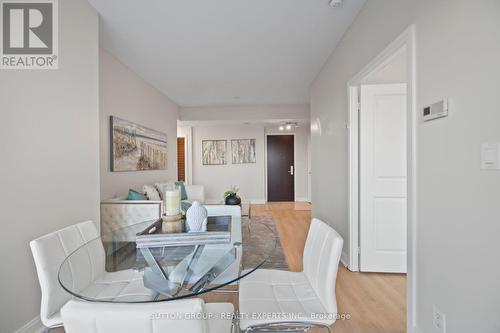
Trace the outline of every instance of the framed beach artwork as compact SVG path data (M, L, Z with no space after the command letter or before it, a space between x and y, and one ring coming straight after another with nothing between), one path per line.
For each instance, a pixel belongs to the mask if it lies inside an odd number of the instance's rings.
M202 140L202 165L227 165L227 140Z
M110 117L111 147L111 171L117 172L120 171L160 170L167 170L167 134L130 122L113 116Z
M256 163L256 154L255 150L256 146L256 139L235 139L231 140L232 152L232 163L237 164Z

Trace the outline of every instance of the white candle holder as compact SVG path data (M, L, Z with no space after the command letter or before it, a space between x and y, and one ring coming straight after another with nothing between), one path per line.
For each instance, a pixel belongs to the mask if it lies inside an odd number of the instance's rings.
M174 184L164 187L165 190L164 195L164 211L167 216L179 215L181 211L181 191L180 186Z

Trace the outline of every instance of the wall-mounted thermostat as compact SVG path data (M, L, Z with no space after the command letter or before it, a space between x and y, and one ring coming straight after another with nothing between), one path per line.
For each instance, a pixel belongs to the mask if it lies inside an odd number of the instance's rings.
M446 98L442 100L431 105L424 107L423 112L423 119L424 121L428 121L440 118L445 117L448 115L448 101Z

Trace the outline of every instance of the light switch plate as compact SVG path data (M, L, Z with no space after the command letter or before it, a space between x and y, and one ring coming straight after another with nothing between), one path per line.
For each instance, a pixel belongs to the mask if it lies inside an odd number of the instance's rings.
M433 325L436 331L440 333L446 333L446 318L445 314L440 311L436 306L433 306Z
M488 142L481 145L481 170L500 170L500 142Z

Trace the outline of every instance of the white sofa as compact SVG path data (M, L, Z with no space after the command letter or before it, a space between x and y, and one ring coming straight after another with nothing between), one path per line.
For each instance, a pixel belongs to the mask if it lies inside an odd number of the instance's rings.
M118 229L123 228L138 223L159 218L163 212L163 202L154 200L126 200L126 196L117 198L101 201L100 209L101 221L101 236ZM196 200L204 204L205 200L205 195L204 186L200 185L185 185L188 199L183 201L191 203Z

